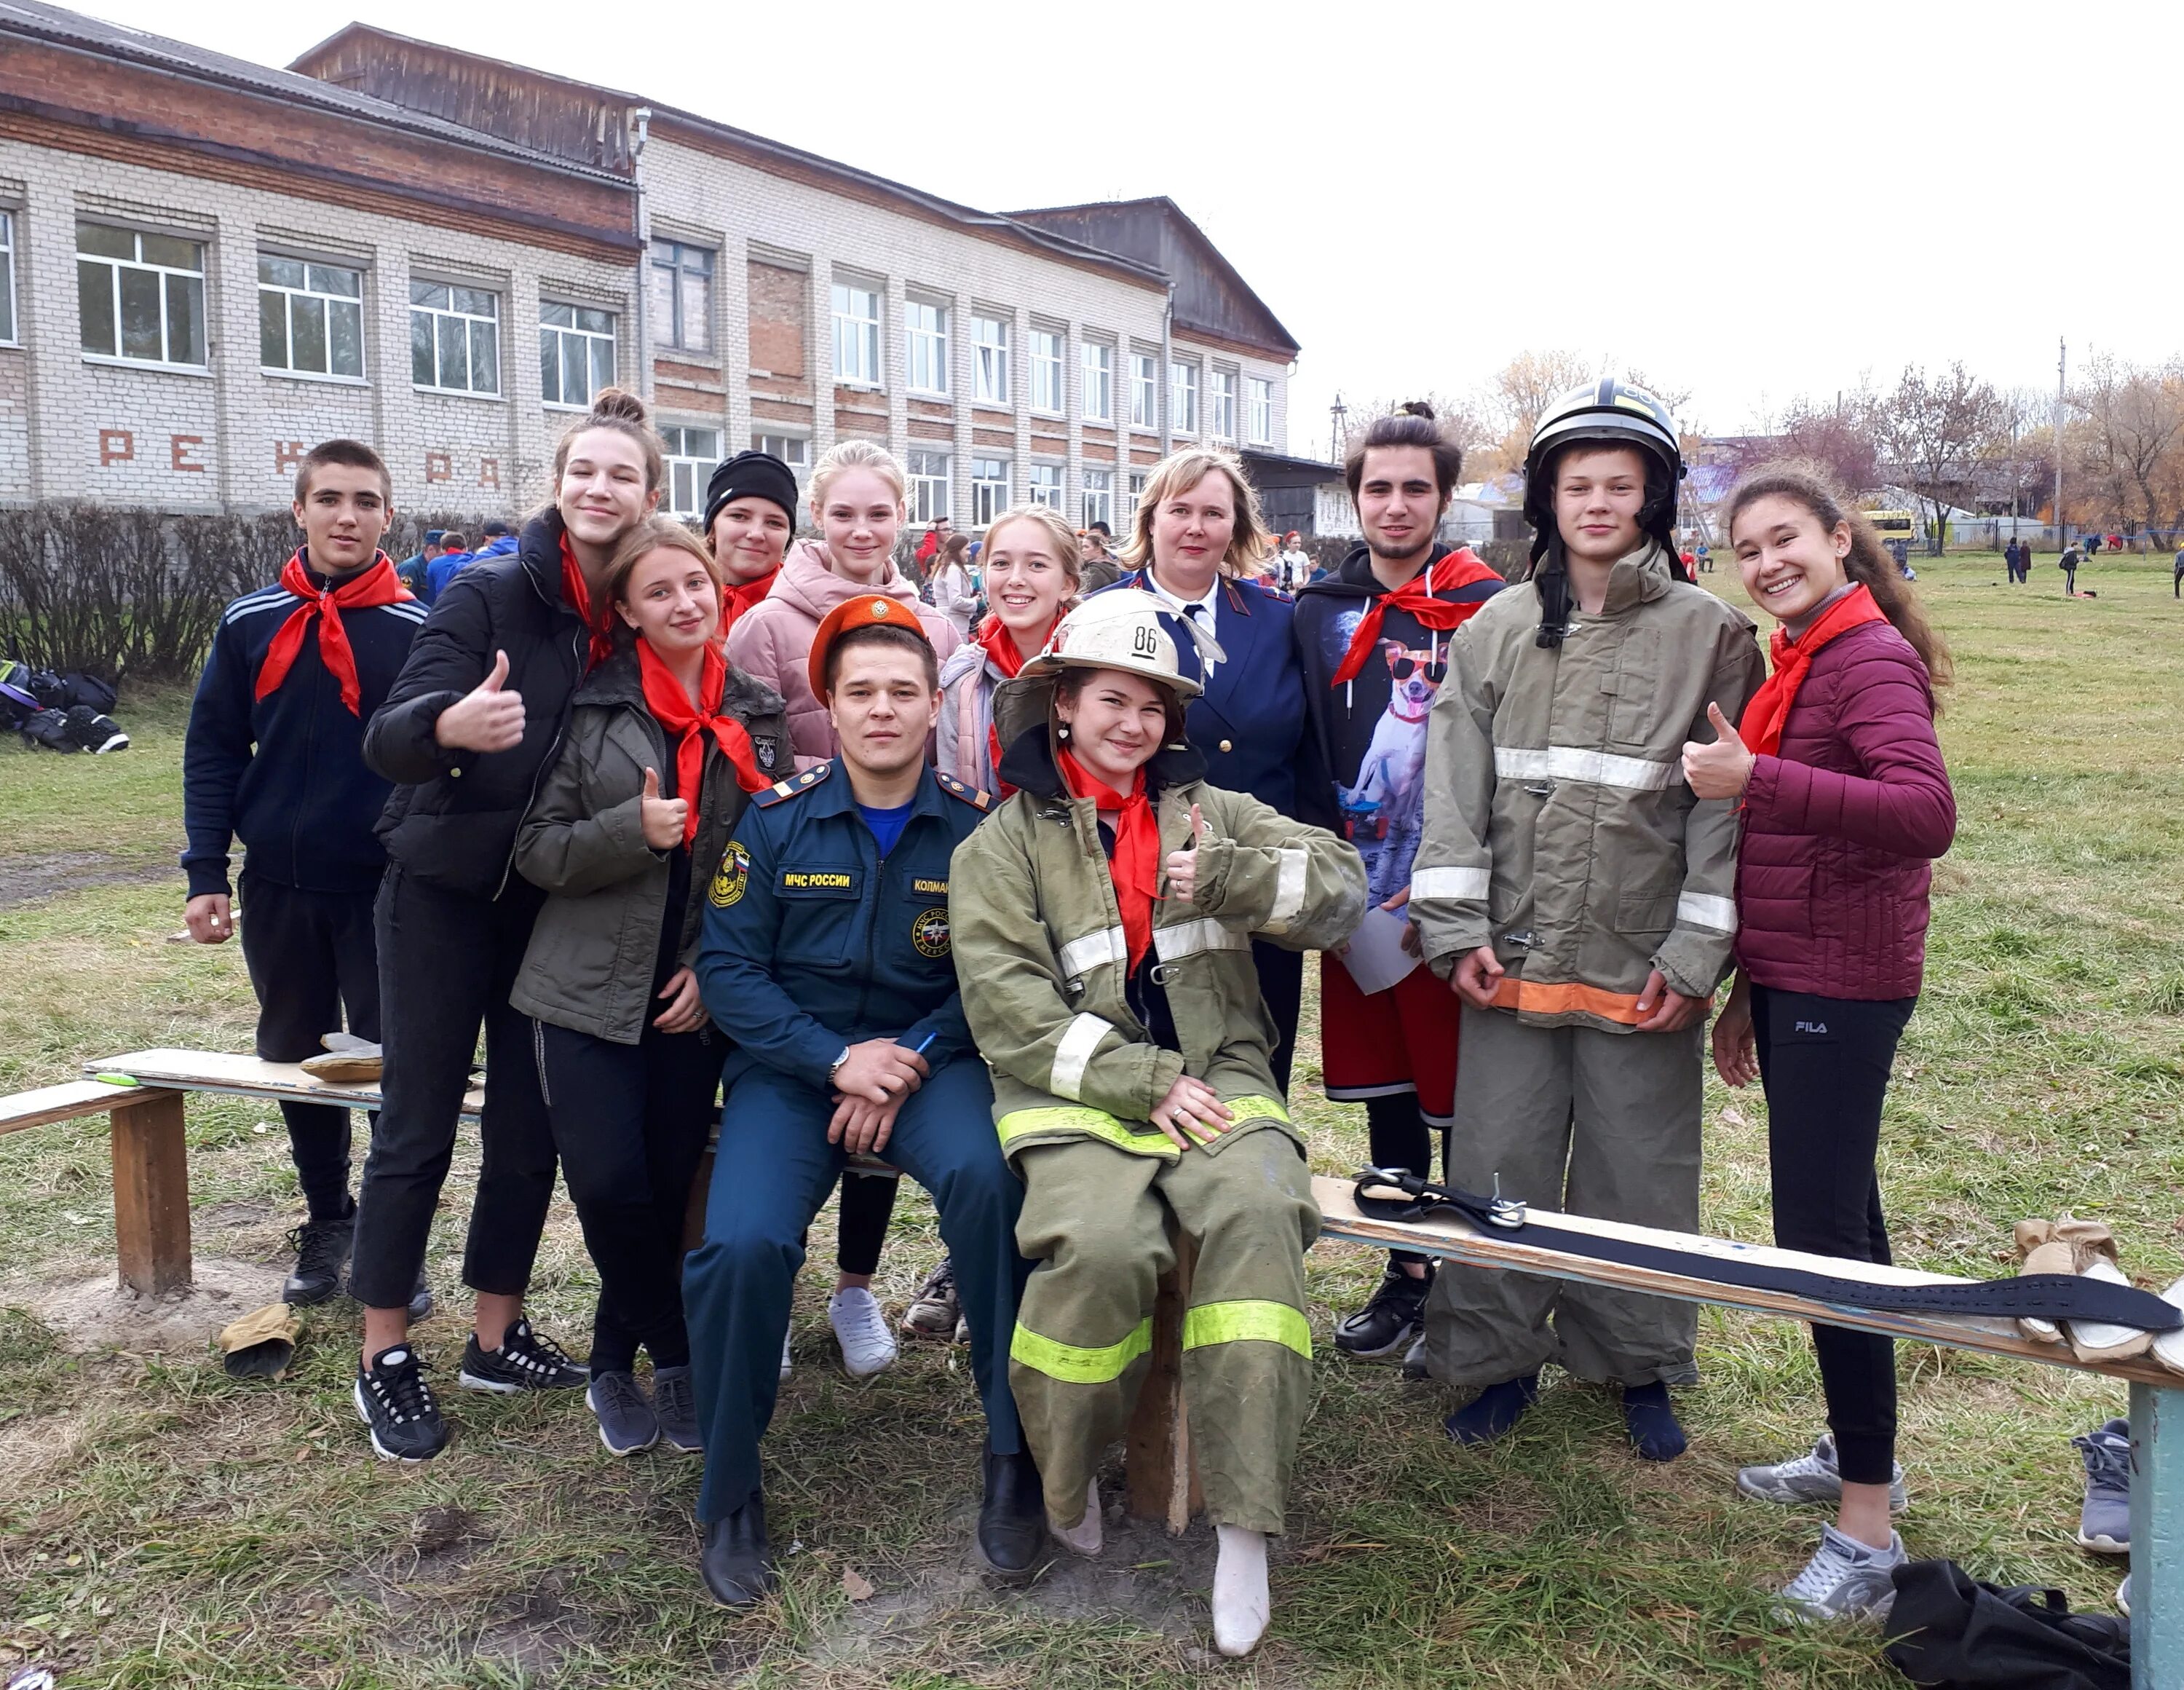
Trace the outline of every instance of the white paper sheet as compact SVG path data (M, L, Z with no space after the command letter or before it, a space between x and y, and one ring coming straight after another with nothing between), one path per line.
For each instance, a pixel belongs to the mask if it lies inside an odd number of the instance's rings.
M1389 990L1420 965L1420 959L1404 949L1401 941L1407 922L1403 917L1375 906L1370 908L1340 959L1361 991L1369 995Z

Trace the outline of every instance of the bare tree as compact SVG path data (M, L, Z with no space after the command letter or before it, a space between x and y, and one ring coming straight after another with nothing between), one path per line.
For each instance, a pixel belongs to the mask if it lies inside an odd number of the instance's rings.
M1444 433L1464 453L1468 462L1475 452L1494 444L1500 432L1483 399L1428 390L1390 399L1378 398L1350 406L1345 420L1344 450L1374 421L1398 411L1406 403L1423 403L1430 407Z
M1521 353L1496 373L1489 384L1490 397L1500 411L1505 434L1520 438L1528 443L1541 415L1555 399L1593 377L1591 360L1565 350Z
M2167 532L2184 518L2184 362L2145 370L2102 355L2092 359L2069 404L2081 425L2076 429L2082 468L2107 494L2112 517L2125 525Z
M1930 549L1938 556L1943 549L1943 512L1949 505L1971 499L1978 466L1987 455L2003 422L2001 404L1991 385L1974 376L1958 360L1930 379L1921 366L1907 365L1894 392L1879 403L1875 411L1875 438L1888 467L1930 509Z
M1779 421L1774 439L1765 449L1767 455L1808 460L1820 466L1848 494L1863 495L1880 484L1880 448L1875 438L1875 420L1871 396L1861 393L1818 406L1802 397L1791 404Z

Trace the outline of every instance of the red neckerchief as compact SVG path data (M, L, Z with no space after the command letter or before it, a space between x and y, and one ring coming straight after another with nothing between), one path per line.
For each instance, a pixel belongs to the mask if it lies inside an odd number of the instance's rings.
M1136 770L1128 797L1119 799L1111 787L1086 772L1067 748L1059 750L1058 763L1072 796L1094 800L1095 806L1120 806L1111 873L1125 932L1130 968L1134 972L1151 944L1152 905L1156 896L1161 856L1157 823L1145 790L1145 770Z
M723 590L721 633L723 638L739 616L767 596L780 572L780 566L777 565L764 575L750 582L727 586Z
M1483 602L1452 603L1435 598L1435 589L1466 587L1485 579L1502 577L1466 546L1431 563L1402 586L1378 594L1365 611L1330 685L1340 687L1357 677L1377 648L1384 613L1391 607L1407 613L1428 630L1445 633L1455 628L1481 608Z
M698 704L694 706L682 685L642 638L635 644L644 696L649 710L671 736L679 736L676 748L676 795L687 803L683 844L687 849L694 841L698 829L705 736L709 733L733 767L738 785L746 794L764 789L772 783L757 771L752 739L742 722L720 711L727 677L727 663L716 644L709 642L705 650Z
M259 672L254 697L262 700L281 686L301 650L311 619L319 618L319 644L322 661L337 679L343 704L359 717L361 696L354 656L340 617L342 610L380 607L413 599L395 574L394 566L384 553L376 551L373 563L325 591L314 585L300 549L283 566L279 584L301 602L276 631Z
M1006 678L1014 678L1020 673L1024 659L1013 635L1000 622L998 616L989 611L978 625L974 634L974 641ZM1003 752L995 728L989 722L988 732L989 762L994 772L995 785L1001 799L1011 795L1016 789L1001 782L998 774ZM1042 646L1060 618L1058 612L1041 641Z
M562 561L562 588L566 603L580 616L589 635L586 671L596 668L614 653L611 633L596 616L593 592L573 552L566 531L560 539Z
M1778 627L1769 640L1774 671L1750 698L1739 727L1739 734L1753 755L1777 755L1786 718L1814 655L1830 640L1852 627L1887 619L1864 583L1858 583L1826 608L1799 639L1792 641L1786 630Z

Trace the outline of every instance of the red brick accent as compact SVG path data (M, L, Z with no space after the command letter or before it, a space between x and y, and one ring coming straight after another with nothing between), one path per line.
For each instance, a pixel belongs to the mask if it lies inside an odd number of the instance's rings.
M1151 465L1161 461L1161 455L1156 449L1134 446L1131 449L1130 461L1133 465Z
M101 428L98 432L99 460L102 467L135 460L135 451L133 432L115 428Z
M938 421L918 416L912 416L907 421L907 430L910 436L917 438L950 441L953 437L952 426L944 421Z
M809 391L806 377L811 282L806 273L753 259L748 265L749 366L772 372L774 382L788 384L798 391Z
M1013 449L1015 440L1014 431L983 427L973 429L973 441L976 444L998 446Z
M1116 449L1112 442L1097 441L1088 438L1083 442L1082 455L1085 460L1112 463L1115 460Z
M906 400L908 413L912 417L922 416L930 418L949 419L953 416L952 408L944 402L911 398Z
M273 443L274 472L276 476L283 476L298 468L309 449L303 441L277 441Z
M187 434L170 435L170 466L174 471L204 473L209 466L195 455L206 445L203 437Z
M501 486L499 458L488 456L480 458L478 486L482 488L499 489Z
M452 480L452 467L451 455L445 451L428 451L425 456L424 477L427 483L448 482Z

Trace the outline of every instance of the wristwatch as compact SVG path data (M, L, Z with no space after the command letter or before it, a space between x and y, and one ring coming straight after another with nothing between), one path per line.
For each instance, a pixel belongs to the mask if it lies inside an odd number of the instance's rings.
M830 1084L834 1081L840 1069L849 1059L850 1055L850 1047L845 1044L841 1051L830 1065L827 1073L827 1079Z

